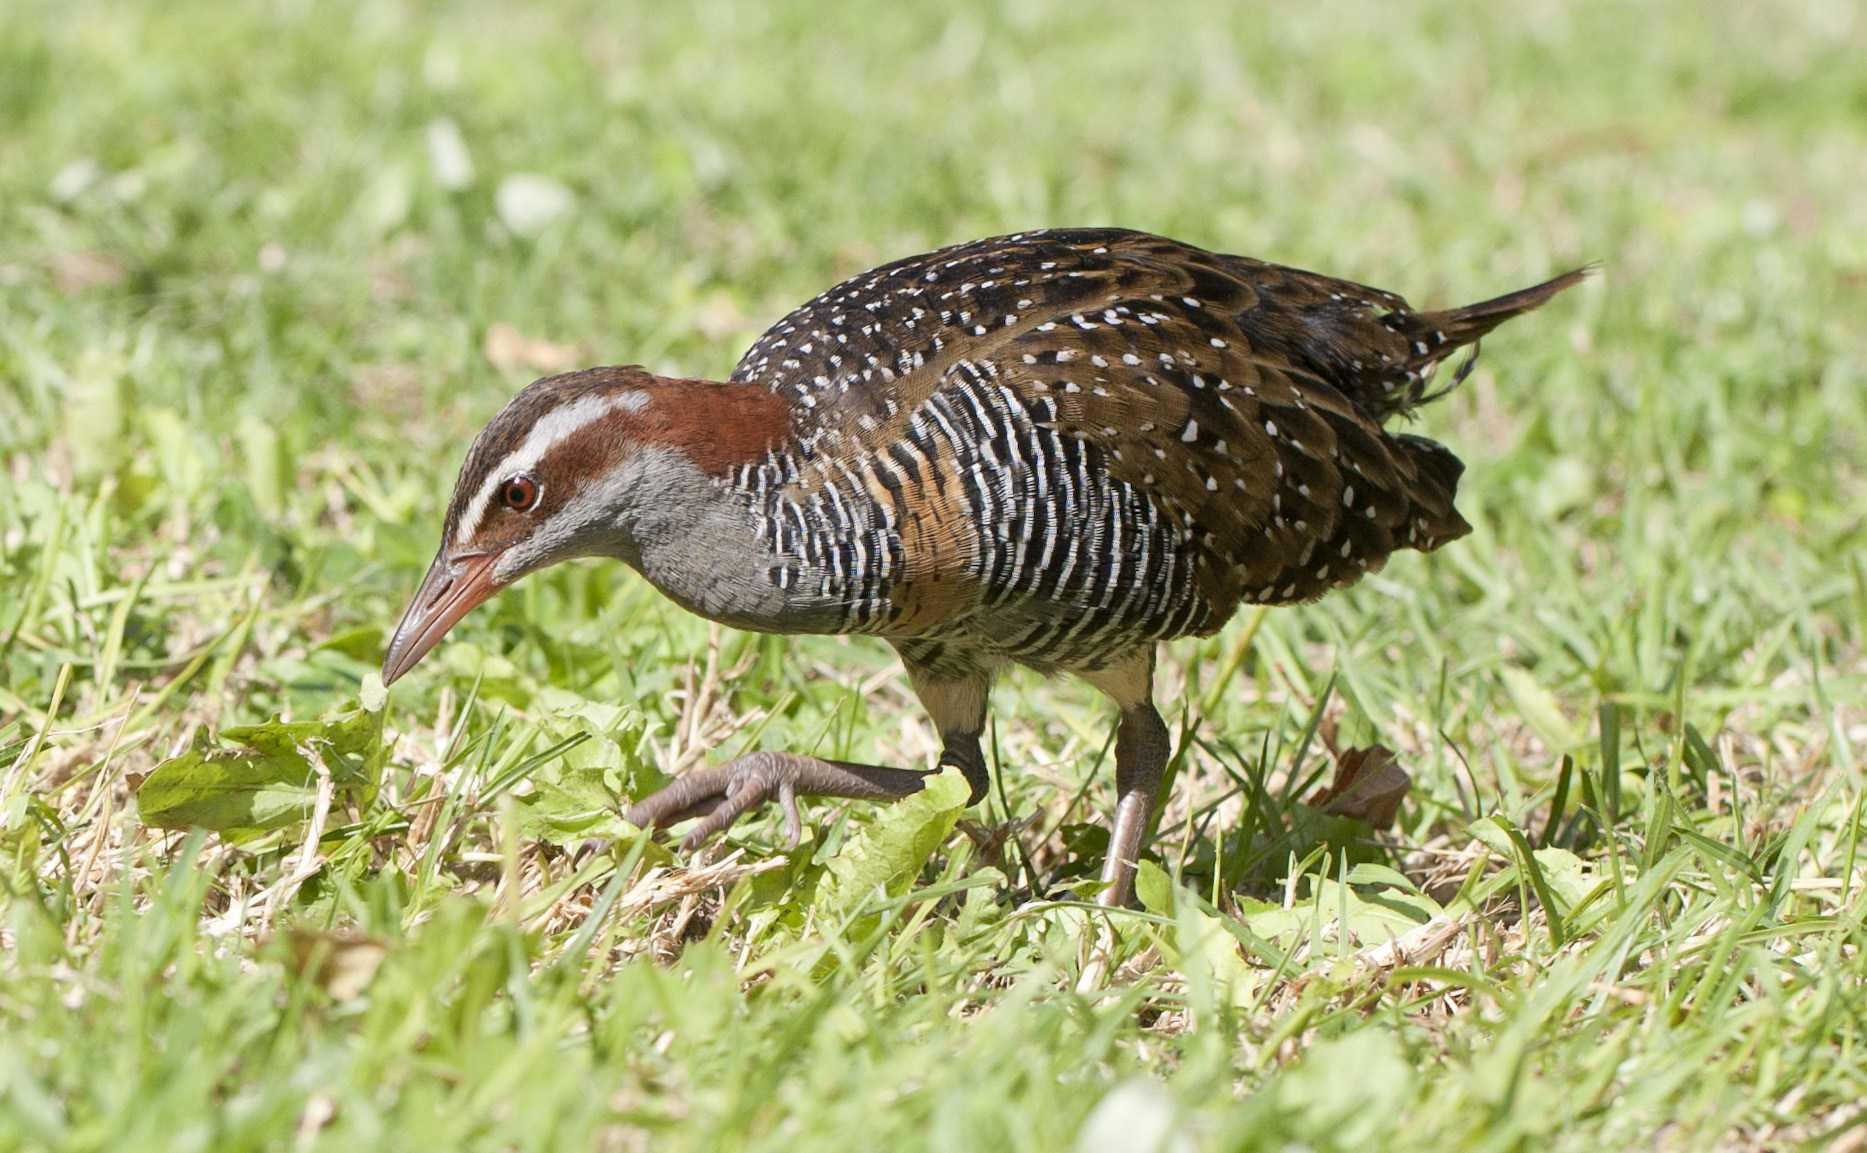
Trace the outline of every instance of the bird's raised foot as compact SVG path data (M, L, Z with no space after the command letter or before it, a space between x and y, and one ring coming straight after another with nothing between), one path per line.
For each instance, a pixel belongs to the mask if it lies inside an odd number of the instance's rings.
M798 795L890 801L921 791L929 772L835 761L784 752L760 751L684 775L632 807L625 819L639 828L668 826L695 817L705 818L681 839L682 851L691 852L755 807L776 800L784 814L788 841L794 846L802 837L802 822L797 806Z

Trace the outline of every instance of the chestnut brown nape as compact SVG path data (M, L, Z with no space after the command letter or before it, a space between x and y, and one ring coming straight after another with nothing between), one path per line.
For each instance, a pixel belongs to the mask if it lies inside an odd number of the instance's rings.
M726 383L662 379L635 368L595 369L538 382L513 401L475 442L450 508L447 539L425 589L442 589L464 563L487 574L473 596L573 554L621 557L682 606L736 627L772 632L872 634L894 645L944 745L940 763L961 769L979 801L989 783L979 745L992 677L1010 662L1079 676L1114 700L1121 713L1115 744L1117 806L1102 901L1125 902L1170 749L1167 731L1150 700L1156 643L1218 630L1240 605L1300 603L1357 580L1399 549L1432 550L1470 531L1453 504L1462 466L1444 446L1384 426L1437 395L1431 383L1440 362L1582 279L1582 270L1473 306L1421 313L1393 293L1139 233L1109 229L1040 232L978 241L897 262L850 279L788 315L756 342ZM919 790L921 772L758 752L684 777L631 811L640 826L703 818L684 843L694 846L758 804L779 802L795 837L798 794L890 799ZM438 625L419 600L397 632L396 672L407 669L464 609L456 591ZM489 529L497 492L524 465L537 507L507 508L504 529Z

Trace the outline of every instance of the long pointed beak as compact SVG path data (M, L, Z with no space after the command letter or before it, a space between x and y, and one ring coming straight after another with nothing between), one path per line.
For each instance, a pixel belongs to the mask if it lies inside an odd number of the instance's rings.
M381 678L387 686L416 665L458 621L501 589L491 574L501 554L497 552L452 559L444 552L438 555L402 618L387 649Z

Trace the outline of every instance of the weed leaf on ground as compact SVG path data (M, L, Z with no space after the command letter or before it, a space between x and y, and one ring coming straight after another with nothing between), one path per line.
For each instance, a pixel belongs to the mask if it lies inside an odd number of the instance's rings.
M879 889L894 897L902 894L953 828L969 794L969 787L958 771L948 769L929 779L923 790L881 811L874 824L850 837L830 863L821 894L826 908L849 913Z
M382 737L384 710L381 697L331 712L316 722L271 722L225 729L219 742L244 746L236 749L216 748L215 743L198 737L192 749L159 765L137 787L138 816L146 826L160 828L204 828L222 832L270 830L309 818L314 810L321 774L329 774L334 796L365 807L373 797L387 753Z

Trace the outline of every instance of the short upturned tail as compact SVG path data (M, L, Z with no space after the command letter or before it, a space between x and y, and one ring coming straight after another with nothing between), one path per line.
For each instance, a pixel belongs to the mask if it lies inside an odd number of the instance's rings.
M1480 339L1507 320L1534 309L1586 277L1593 270L1585 266L1543 283L1465 307L1401 316L1401 331L1411 343L1406 366L1411 387L1400 391L1400 403L1390 411L1403 412L1444 395L1464 380L1475 366ZM1469 533L1470 526L1453 505L1463 465L1447 448L1424 438L1402 434L1394 437L1414 466L1417 479L1409 492L1408 533L1395 538L1395 547L1429 551ZM1424 388L1434 366L1449 353L1468 345L1471 350L1447 385L1430 393Z
M1476 342L1505 321L1539 307L1559 293L1575 285L1591 274L1594 269L1590 266L1573 270L1548 281L1485 301L1458 308L1417 314L1412 320L1420 330L1444 335L1444 343L1433 342L1430 353L1435 358L1452 349Z
M1409 341L1411 354L1403 364L1409 375L1409 386L1382 398L1383 417L1411 411L1415 407L1437 400L1457 388L1475 368L1481 339L1505 321L1538 308L1559 293L1583 280L1595 270L1591 265L1567 272L1543 283L1460 308L1412 314L1401 319L1401 330ZM1448 354L1467 345L1470 349L1450 381L1439 389L1427 390L1433 371Z

